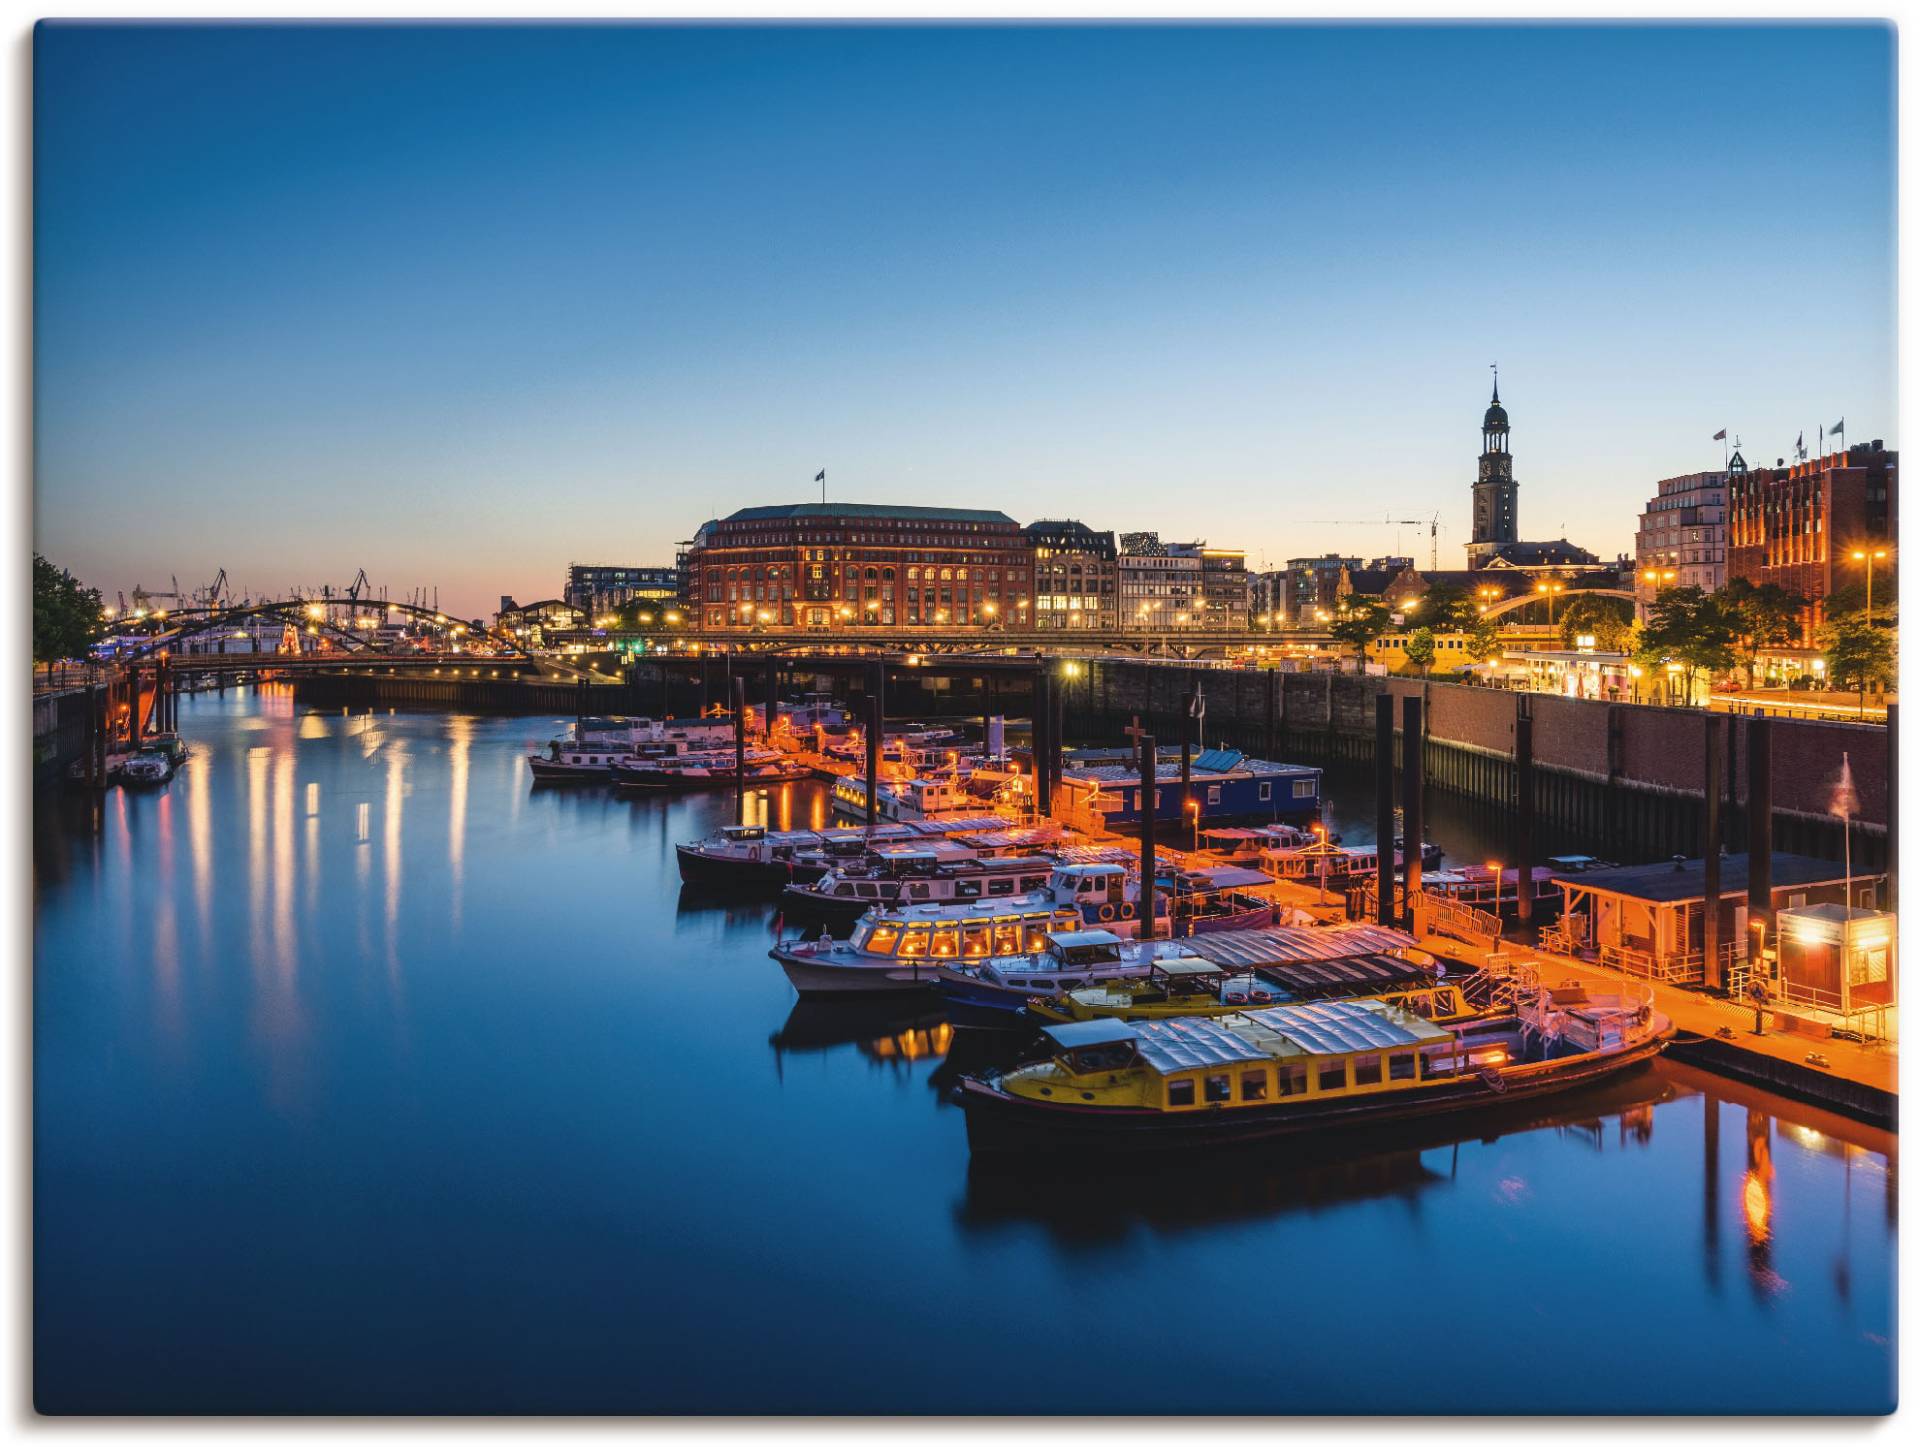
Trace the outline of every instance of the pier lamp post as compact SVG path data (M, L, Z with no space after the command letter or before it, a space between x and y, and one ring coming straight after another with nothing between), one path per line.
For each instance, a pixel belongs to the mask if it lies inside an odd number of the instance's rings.
M1192 849L1197 854L1199 849L1198 838L1198 826L1200 818L1200 805L1198 800L1190 797L1186 802L1186 811L1189 817L1192 834Z
M1873 565L1876 560L1885 560L1888 555L1886 549L1854 550L1851 555L1853 561L1865 563L1866 593L1865 620L1869 627L1872 622L1872 587Z
M1493 904L1494 917L1499 918L1503 871L1503 865L1501 861L1495 860L1489 860L1487 866L1493 873L1495 886Z
M995 625L996 616L998 612L998 605L990 599L981 604L986 620L985 627L992 629Z
M1564 592L1564 583L1542 581L1535 584L1535 592L1545 597L1547 602L1548 624L1552 626L1554 614L1554 601L1557 595Z

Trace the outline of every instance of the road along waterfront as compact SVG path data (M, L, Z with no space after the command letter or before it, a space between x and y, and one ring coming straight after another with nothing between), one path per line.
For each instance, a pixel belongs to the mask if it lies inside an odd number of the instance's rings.
M533 789L523 759L565 720L308 711L276 691L183 698L180 722L195 754L163 791L106 794L97 830L80 801L47 795L36 818L35 1361L37 1403L43 1411L1040 1411L1879 1410L1891 1405L1896 1138L1674 1063L1511 1120L1301 1152L1253 1152L1150 1173L970 1169L962 1124L942 1088L1005 1048L989 1035L949 1027L934 1002L800 1005L765 951L778 925L768 903L682 895L671 848L726 821L730 795L628 800L603 790ZM1457 859L1491 853L1494 823L1431 800L1433 835ZM824 824L825 788L805 783L751 801L775 825ZM1366 778L1335 782L1335 824L1360 839L1371 801ZM1089 1359L1041 1322L1080 1323L1123 1347Z

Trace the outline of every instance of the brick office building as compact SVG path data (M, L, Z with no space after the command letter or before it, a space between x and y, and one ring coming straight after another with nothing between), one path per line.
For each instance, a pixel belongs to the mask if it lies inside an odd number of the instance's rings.
M1726 503L1730 476L1746 474L1746 465L1736 452L1727 470L1697 473L1659 480L1655 494L1641 514L1635 538L1635 594L1641 617L1660 590L1675 587L1698 587L1707 592L1717 591L1726 581L1727 518Z
M1096 531L1075 520L1046 520L1034 522L1023 531L1033 552L1033 625L1048 630L1113 631L1118 619L1117 550L1113 533Z
M1811 606L1804 621L1809 637L1825 618L1825 600L1840 588L1865 577L1864 565L1852 559L1853 551L1892 551L1897 517L1897 454L1876 440L1804 462L1732 473L1728 484L1726 577L1775 584L1809 599ZM1892 556L1874 562L1882 578L1891 577Z
M702 525L685 554L688 601L706 628L830 628L866 625L949 627L1029 626L1032 615L1032 549L1019 525L1001 511L833 503L749 507Z

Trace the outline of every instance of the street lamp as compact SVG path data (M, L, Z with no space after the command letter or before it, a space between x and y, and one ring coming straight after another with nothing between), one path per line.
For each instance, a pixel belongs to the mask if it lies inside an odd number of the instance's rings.
M1564 583L1542 581L1535 584L1535 593L1546 597L1549 627L1553 624L1554 599L1559 593L1564 592Z
M1495 887L1493 905L1493 911L1497 920L1500 910L1503 864L1497 860L1489 860L1486 866L1493 872Z
M1886 549L1875 549L1870 552L1865 550L1854 550L1851 555L1855 562L1864 562L1866 570L1866 623L1871 627L1872 617L1872 581L1874 561L1887 559Z

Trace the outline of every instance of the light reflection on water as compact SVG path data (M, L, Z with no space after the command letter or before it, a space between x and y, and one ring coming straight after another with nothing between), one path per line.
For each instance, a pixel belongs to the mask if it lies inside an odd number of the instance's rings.
M930 1000L798 1002L765 952L775 925L768 902L682 895L671 847L732 817L729 795L630 801L601 790L532 789L520 755L558 727L551 720L299 715L281 694L194 698L181 711L196 757L165 792L107 795L98 834L80 825L85 805L44 809L36 838L36 1371L44 1410L1080 1411L1874 1409L1890 1400L1893 1138L1674 1064L1501 1120L1175 1164L971 1169L948 1086L1016 1049L990 1032L952 1029ZM1067 1373L1010 1369L1006 1344L1039 1321L1121 1322L1152 1364L1180 1342L1179 1370L1143 1369L1117 1347ZM749 797L749 818L784 828L826 824L826 790L802 785ZM1415 1310L1412 1337L1382 1325Z

